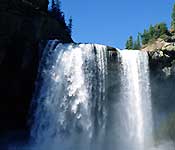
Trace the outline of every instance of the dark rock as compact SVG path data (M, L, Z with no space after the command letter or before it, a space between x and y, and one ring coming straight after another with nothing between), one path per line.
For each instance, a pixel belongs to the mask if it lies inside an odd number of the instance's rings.
M47 12L48 6L48 0L1 0L0 3L0 10L7 10L9 9L17 11L24 12L24 13L28 11L28 12L31 11L38 10Z
M151 71L155 72L155 76L158 78L162 78L166 77L165 69L166 71L168 67L172 72L171 71L170 75L173 75L173 69L175 58L175 51L163 50L159 50L157 51L152 51L148 52L149 57L150 67Z
M153 111L155 122L155 126L161 125L160 124L161 118L167 116L173 112L174 112L175 104L175 58L175 51L163 50L164 51L158 50L160 51L148 52L149 56L150 76L150 81L152 97L152 101Z
M30 103L34 89L34 85L37 74L38 66L42 51L39 47L44 47L48 39L57 39L61 42L66 43L73 42L69 34L63 26L57 21L46 13L42 11L33 9L34 8L24 4L19 0L10 0L12 1L5 0L1 0L0 5L0 65L0 71L1 69L0 78L0 128L0 132L2 131L14 129L27 129L27 120L29 111ZM43 5L43 9L45 9Z

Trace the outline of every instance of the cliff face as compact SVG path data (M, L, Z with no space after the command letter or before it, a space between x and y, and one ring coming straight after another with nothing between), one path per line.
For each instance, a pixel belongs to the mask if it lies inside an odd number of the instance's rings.
M153 105L155 108L154 110L158 113L156 114L161 114L162 116L170 114L174 111L175 105L175 54L175 35L172 33L171 35L167 36L164 38L159 38L143 46L142 51L147 51L149 55L150 69L151 88L152 92Z
M153 42L143 46L142 51L147 51L149 55L150 69L151 84L153 104L155 106L155 110L161 114L162 113L171 113L175 107L175 92L172 91L175 91L175 35L170 35L172 36L168 36L164 39L159 38Z
M0 3L0 68L1 71L0 76L0 129L1 131L5 130L16 129L18 128L23 129L27 128L27 117L35 81L36 78L39 60L42 52L40 47L44 47L44 46L48 39L57 39L61 42L66 43L73 41L68 33L59 22L49 16L46 11L46 4L39 1L34 1L39 4L33 4L32 1L15 0L7 1L2 0Z
M175 51L165 50L158 50L156 51L148 52L149 56L150 70L150 81L152 97L152 102L154 118L154 122L156 127L161 127L167 120L173 113L174 115L175 103L175 55Z

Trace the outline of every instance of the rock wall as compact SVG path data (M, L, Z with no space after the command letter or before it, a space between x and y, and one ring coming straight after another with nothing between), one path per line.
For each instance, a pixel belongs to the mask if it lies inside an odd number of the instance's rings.
M175 51L165 50L158 50L156 51L148 52L149 56L150 68L150 82L151 86L152 100L154 119L156 121L154 121L156 128L157 129L163 125L161 124L164 124L171 114L174 114L175 106Z
M28 112L32 95L34 89L34 85L37 74L38 65L40 58L42 52L40 47L44 47L48 39L57 39L61 42L66 43L73 42L70 36L63 26L53 18L48 15L47 12L41 11L41 9L37 10L27 5L20 4L20 0L12 0L11 3L6 3L10 1L5 0L1 0L0 5L0 71L0 109L0 132L7 130L14 129L28 129L27 122Z

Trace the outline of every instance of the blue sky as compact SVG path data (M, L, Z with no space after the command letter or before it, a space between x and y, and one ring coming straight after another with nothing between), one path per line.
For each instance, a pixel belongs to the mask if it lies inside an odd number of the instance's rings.
M175 2L174 0L61 0L61 7L65 14L67 20L71 15L73 19L73 32L72 37L75 42L90 43L96 43L108 45L120 48L124 48L125 42L130 34L136 37L137 33L141 32L151 24L153 25L160 22L165 22L169 25L171 21L171 14L173 5Z

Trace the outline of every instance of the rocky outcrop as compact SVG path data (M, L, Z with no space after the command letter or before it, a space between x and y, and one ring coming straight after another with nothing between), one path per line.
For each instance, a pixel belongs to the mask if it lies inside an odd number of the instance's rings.
M158 50L156 51L152 51L148 52L150 60L150 66L151 70L155 72L160 72L156 75L159 76L159 78L168 78L170 76L175 74L175 51L165 50Z
M175 50L175 44L174 39L175 37L173 36L168 38L171 38L168 40L164 40L160 38L151 43L148 44L143 46L141 50L144 51L151 51L164 50L168 51Z
M31 97L34 89L34 85L37 74L38 65L42 51L41 51L47 42L48 39L58 39L59 41L64 43L73 42L68 32L60 23L53 18L48 15L46 11L46 4L43 3L46 1L34 1L30 0L26 1L22 0L2 0L0 3L0 68L1 71L0 76L0 104L0 132L3 131L13 129L23 129L27 128L27 117L29 109Z

